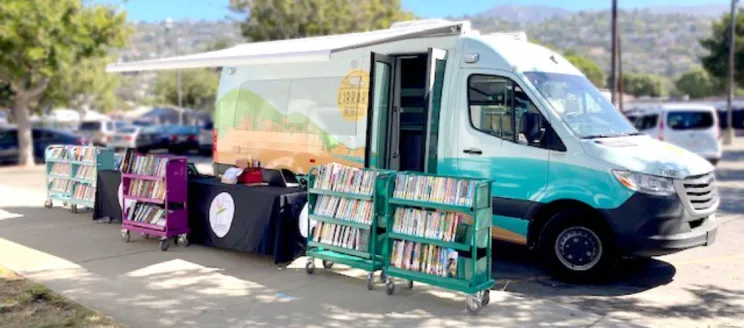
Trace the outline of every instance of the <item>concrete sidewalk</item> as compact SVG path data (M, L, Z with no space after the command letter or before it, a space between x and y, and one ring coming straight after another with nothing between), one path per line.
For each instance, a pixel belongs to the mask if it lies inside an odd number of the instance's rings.
M0 208L0 264L48 287L86 306L113 317L117 322L130 327L192 326L197 327L476 327L628 327L633 325L546 301L523 298L506 292L492 291L490 304L476 317L466 312L464 296L417 283L412 291L398 283L395 295L387 296L381 283L374 291L367 291L363 272L335 267L332 271L317 269L315 275L306 275L303 257L285 268L277 268L269 258L192 245L187 248L172 247L167 253L160 251L156 240L147 240L135 235L130 243L123 242L119 235L119 226L92 222L90 213L73 214L61 208L46 209L42 207L44 195L37 178L23 177L17 172L0 171ZM29 188L7 184L4 175L14 175Z

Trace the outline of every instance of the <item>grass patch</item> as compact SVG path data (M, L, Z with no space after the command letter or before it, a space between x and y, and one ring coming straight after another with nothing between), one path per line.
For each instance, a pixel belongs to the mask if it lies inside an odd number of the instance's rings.
M0 328L43 328L69 327L76 328L121 328L116 324L112 320L54 293L49 289L42 285L31 282L0 266Z

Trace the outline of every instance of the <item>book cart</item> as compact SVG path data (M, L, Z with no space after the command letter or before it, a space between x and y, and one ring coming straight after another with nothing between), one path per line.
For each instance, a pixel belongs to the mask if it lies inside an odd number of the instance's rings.
M189 231L188 224L187 201L187 158L180 156L158 155L140 155L129 151L122 160L121 169L122 188L124 203L122 210L122 228L121 233L122 239L126 242L130 242L130 231L139 232L147 239L150 235L160 237L160 249L165 252L169 247L169 238L174 237L176 245L184 246L188 245L187 235Z
M491 234L490 230L492 214L491 181L486 180L430 175L417 172L400 172L387 180L388 201L385 212L386 234L384 271L387 277L386 291L389 296L395 291L395 278L406 279L410 289L415 281L443 288L467 293L467 308L473 315L490 302L490 289L494 284L491 274Z
M314 258L322 259L324 268L329 269L337 262L351 267L368 271L367 286L369 290L373 289L374 272L383 268L382 248L384 223L378 218L384 207L384 187L389 175L387 171L347 167L337 164L329 164L314 168L308 174L308 199L309 209L308 220L317 221L315 228L308 232L306 272L311 275L315 270ZM382 274L379 279L384 282L386 278Z
M113 150L91 146L51 145L45 149L45 161L47 180L47 198L44 204L46 208L52 208L54 200L62 201L65 207L69 204L71 212L76 213L79 207L93 208L96 190L98 170L109 170L114 168L114 157Z

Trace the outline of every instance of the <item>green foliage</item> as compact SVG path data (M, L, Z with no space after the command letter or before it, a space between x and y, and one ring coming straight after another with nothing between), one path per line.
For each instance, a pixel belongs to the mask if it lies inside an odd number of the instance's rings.
M287 39L373 30L387 28L394 22L409 20L414 17L411 13L403 11L399 0L230 0L230 8L235 12L249 15L241 25L243 35L250 40L257 41Z
M219 81L219 74L209 69L191 69L181 71L182 91L182 104L184 108L199 110L213 111L217 88ZM160 73L155 85L155 93L159 101L163 104L178 106L177 72L169 71Z
M42 107L67 107L75 109L92 109L105 112L112 111L118 105L115 90L119 85L119 75L105 72L106 65L111 61L107 58L88 58L80 61L78 65L67 67L54 76L39 102Z
M569 51L564 54L564 56L568 61L582 72L587 78L590 81L598 88L602 88L605 86L606 78L604 73L602 70L595 62L588 58L580 55L572 51Z
M13 98L13 93L8 83L1 81L0 82L0 109L9 107L11 105Z
M719 82L711 77L705 70L700 67L696 67L691 70L681 75L675 82L675 87L679 92L692 98L700 98L718 95L722 93L722 90Z
M709 72L711 76L726 82L728 78L728 59L730 34L729 29L731 20L729 14L725 14L718 20L713 23L712 32L710 36L700 41L700 45L708 51L707 55L701 56L701 60L704 68ZM735 68L734 81L740 86L744 85L744 10L740 8L736 16L735 31Z
M661 77L647 74L627 73L623 73L622 80L623 92L638 97L642 97L646 96L651 97L660 97L666 95L666 89L664 85L664 81Z

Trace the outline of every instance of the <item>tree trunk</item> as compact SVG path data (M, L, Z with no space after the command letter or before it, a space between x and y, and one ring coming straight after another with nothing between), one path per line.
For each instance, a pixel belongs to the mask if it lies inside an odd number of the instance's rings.
M16 95L12 107L17 126L17 130L19 149L19 160L18 162L20 166L32 166L35 164L34 160L32 132L32 125L29 117L28 102L29 102L28 98Z

